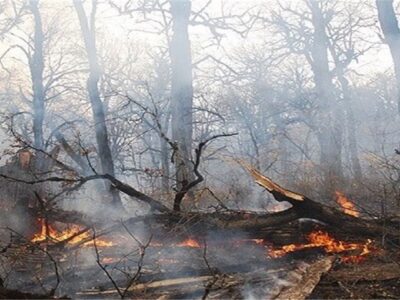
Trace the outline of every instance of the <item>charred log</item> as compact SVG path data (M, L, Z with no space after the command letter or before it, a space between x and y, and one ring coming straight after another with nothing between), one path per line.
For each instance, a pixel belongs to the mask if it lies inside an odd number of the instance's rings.
M303 195L288 190L281 187L270 179L262 174L254 168L247 168L257 183L271 193L277 201L286 201L291 204L299 217L316 219L321 221L334 228L340 228L340 230L350 235L359 235L367 237L380 237L384 236L396 242L399 242L400 234L398 228L392 224L383 225L381 220L365 219L349 215L335 208L324 205L313 200Z

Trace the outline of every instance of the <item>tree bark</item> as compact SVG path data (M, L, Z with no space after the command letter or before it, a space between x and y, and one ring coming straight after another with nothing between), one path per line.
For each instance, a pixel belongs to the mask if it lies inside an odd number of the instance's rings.
M388 45L390 50L394 66L395 75L398 94L397 97L398 109L400 114L400 31L393 5L393 0L376 0L376 4L378 12L378 17L382 31L384 35L385 41Z
M342 116L336 104L336 98L334 92L335 87L332 81L332 76L329 68L327 36L325 29L326 23L319 1L310 1L310 7L312 15L312 23L314 28L313 39L314 37L311 53L312 59L311 63L319 106L319 118L317 126L319 127L317 134L320 147L320 161L324 177L324 185L328 188L327 194L332 194L335 189L338 182L343 175L342 166Z
M115 177L114 163L110 148L105 113L98 86L101 74L97 56L96 41L94 23L95 23L94 16L95 18L96 1L91 2L93 4L90 25L81 0L73 1L78 17L86 50L88 62L89 62L89 76L87 82L87 88L91 105L95 126L95 130L97 145L97 149L101 164L102 173ZM110 191L112 198L112 204L121 210L122 204L118 191L110 183L106 181L106 188Z
M192 147L193 124L192 115L193 93L191 48L188 30L190 13L191 13L191 1L187 0L170 0L173 28L173 33L170 44L171 72L172 70L171 89L172 96L171 103L171 113L172 135L173 140L177 143L178 151L176 151L174 159L175 160L177 188L179 190L186 184L191 181L192 176L192 170L190 162Z
M44 39L41 15L38 6L40 1L31 0L29 3L29 7L34 19L33 53L29 60L29 64L32 82L33 98L33 121L34 143L34 147L39 150L44 150L43 126L45 113L45 97L43 80L44 64L43 49ZM40 171L40 166L43 156L38 150L37 155L37 165Z
M168 144L164 137L160 133L159 135L161 154L160 152L161 161L162 174L161 183L162 192L167 194L170 190L170 165L169 156L170 150L169 152ZM166 116L166 120L165 124L167 125L167 124L169 120L169 114ZM167 129L167 126L163 127Z
M42 177L49 169L46 165L46 157L44 153L44 132L43 127L45 115L45 92L43 80L44 66L44 56L43 51L44 43L44 39L41 14L39 8L39 1L31 0L29 2L29 8L33 16L34 25L33 44L33 54L28 58L32 85L33 99L32 103L33 113L33 146L35 150L34 166L33 171L35 176ZM32 193L28 199L18 199L17 203L22 204L21 211L28 209L30 203L39 208L39 204ZM36 193L42 197L45 189L45 184L39 184L35 190ZM35 220L35 215L25 213L27 224L34 224Z
M352 166L352 170L356 179L361 180L362 176L362 171L360 161L358 155L358 146L356 134L357 130L356 129L354 114L351 101L351 93L349 87L348 80L344 76L342 70L338 70L338 79L342 88L343 98L345 101L346 118L347 128L347 132L349 148L351 165Z

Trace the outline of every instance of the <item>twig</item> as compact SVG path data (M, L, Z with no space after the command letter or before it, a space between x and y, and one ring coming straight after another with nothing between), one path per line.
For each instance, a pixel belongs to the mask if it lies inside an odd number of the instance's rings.
M97 245L96 240L96 233L95 228L92 228L93 232L93 242L96 255L96 261L98 265L103 271L109 279L112 284L118 293L121 298L124 298L124 295L111 275L108 271L106 266L103 265L100 260L100 256Z
M133 235L123 222L122 223L122 224L125 229L132 238L139 244L140 256L140 257L137 263L137 270L135 274L130 278L123 292L123 297L121 298L124 298L133 284L140 278L143 265L144 258L146 251L150 244L152 239L152 234L149 238L146 244L144 244Z
M18 232L9 227L6 227L6 229L14 233L26 241L33 247L46 254L50 260L53 264L56 277L56 283L54 287L46 294L50 297L54 296L57 289L61 281L57 262L49 252L45 249L41 248L38 244L34 243L29 240L24 236Z
M197 185L204 180L204 178L198 169L200 164L202 152L207 144L212 141L218 138L223 137L229 137L237 135L239 133L221 133L223 134L218 134L211 137L199 143L198 147L195 150L196 155L195 160L193 163L194 165L193 171L196 175L196 179L184 185L176 194L174 200L174 208L173 206L174 211L180 211L180 207L182 200L189 190Z
M218 277L215 271L215 270L212 269L207 258L207 243L205 239L204 238L203 245L204 245L203 252L203 259L208 269L213 277L213 279L206 284L204 293L202 297L202 300L205 300L209 294L212 288L217 281L218 279Z

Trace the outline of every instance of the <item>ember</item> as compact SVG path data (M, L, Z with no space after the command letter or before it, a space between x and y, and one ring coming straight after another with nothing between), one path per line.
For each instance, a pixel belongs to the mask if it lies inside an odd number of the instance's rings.
M359 216L359 212L356 209L354 205L342 192L338 191L335 192L337 202L341 207L344 213L357 217Z
M307 244L292 244L286 245L278 249L272 249L268 251L268 255L273 258L281 257L289 253L304 249L322 247L326 253L339 253L349 251L357 250L361 251L359 255L343 257L342 260L344 262L359 262L363 260L365 256L371 252L371 240L367 240L367 242L363 244L357 243L350 243L342 241L339 241L332 237L326 232L319 230L310 233L307 238L310 242Z
M189 238L184 241L176 245L179 247L186 247L195 248L199 248L201 247L199 243L199 242L192 238Z

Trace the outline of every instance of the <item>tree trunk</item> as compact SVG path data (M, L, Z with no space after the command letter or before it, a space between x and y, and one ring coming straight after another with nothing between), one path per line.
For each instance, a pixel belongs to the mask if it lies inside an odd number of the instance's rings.
M193 90L192 81L192 66L191 49L188 31L189 19L191 11L191 1L187 0L170 0L171 9L173 24L173 33L170 45L171 71L172 71L171 88L172 97L171 102L171 113L172 135L173 140L177 143L178 150L175 154L175 158L177 189L179 190L189 182L191 181L192 173L190 162L192 147L193 124L192 119Z
M33 53L29 60L29 64L32 82L33 98L33 121L34 147L38 150L44 150L43 124L45 113L45 98L43 80L44 65L43 50L44 37L43 33L41 15L38 7L39 1L30 0L29 7L33 15L34 23ZM43 153L37 150L36 157L36 166L40 173L41 165L43 162Z
M345 103L346 117L348 141L349 146L350 158L352 170L356 179L360 180L362 177L362 173L361 166L358 155L358 146L356 134L356 128L353 109L352 108L351 99L351 95L348 84L348 80L344 76L341 70L338 70L338 79L342 88L343 98Z
M32 83L33 101L32 105L33 111L33 145L35 149L34 169L33 171L36 176L40 177L48 171L45 162L46 158L44 152L44 137L43 126L45 114L45 96L43 79L44 65L43 46L44 42L44 38L41 15L39 9L39 1L31 0L29 2L29 8L33 16L34 23L33 52L29 59L29 65ZM31 202L36 207L40 207L38 200L32 192L29 198L24 200L19 199L18 203L23 202L21 210L26 210L29 206ZM46 183L44 183L37 186L34 191L42 200L44 193ZM27 219L27 224L34 224L36 216L29 213L25 215Z
M342 116L336 104L336 98L334 92L334 87L329 67L328 54L327 36L325 31L326 23L318 1L310 1L310 6L312 14L312 21L314 29L314 39L311 51L312 59L311 65L314 76L316 91L320 110L318 124L319 129L317 134L321 152L320 158L320 162L324 176L325 185L328 189L327 193L331 194L336 187L342 176L342 131L341 122Z
M293 208L285 211L287 217L290 211L294 210L293 215L297 214L298 218L309 218L319 220L323 222L333 230L337 230L348 235L354 234L360 236L379 238L385 238L392 239L392 242L400 243L400 234L398 228L398 223L395 222L392 224L386 220L364 219L347 214L335 208L321 204L303 195L283 188L261 173L257 170L251 167L246 167L257 183L271 193L277 201L286 201L293 205Z
M93 1L92 13L91 15L90 26L85 12L83 6L82 1L78 0L77 1L73 1L78 17L83 37L89 64L89 76L87 82L87 88L91 105L95 126L95 130L97 145L97 149L101 164L102 173L115 177L114 164L110 148L104 108L103 104L101 100L98 85L100 78L100 67L98 63L96 44L95 35L94 20L96 5L96 1ZM112 187L109 182L105 181L107 191L108 189L112 196L112 204L121 210L122 204L118 191Z
M393 7L393 0L376 0L376 3L378 11L378 16L381 28L384 35L385 41L388 45L390 50L394 66L398 96L397 94L398 109L400 114L400 30L398 25L398 21Z
M315 222L310 223L311 227L305 225L306 219L312 219L318 222L318 229L322 226L339 238L373 238L378 241L384 239L393 245L400 245L399 221L395 219L365 219L347 214L333 207L327 206L313 200L304 195L288 190L280 186L251 166L244 166L258 184L272 194L277 201L287 201L293 206L289 209L275 213L259 213L248 211L237 211L231 210L211 212L177 212L171 210L160 202L138 191L132 187L110 176L94 175L91 179L105 178L109 180L122 192L150 205L151 209L160 213L133 217L123 223L127 226L132 226L141 223L152 228L151 233L161 233L161 237L154 238L177 238L182 235L196 236L199 240L205 235L217 230L226 235L230 233L245 232L248 238L265 238L273 242L282 242L287 237L293 241L303 230L308 231L314 229ZM123 225L119 222L96 233L98 237L118 229ZM65 213L60 211L59 213L51 213L53 220L59 215ZM77 218L76 214L67 213L71 218ZM78 223L89 224L84 219ZM89 238L80 242L84 243L93 237ZM299 227L303 221L304 227Z

